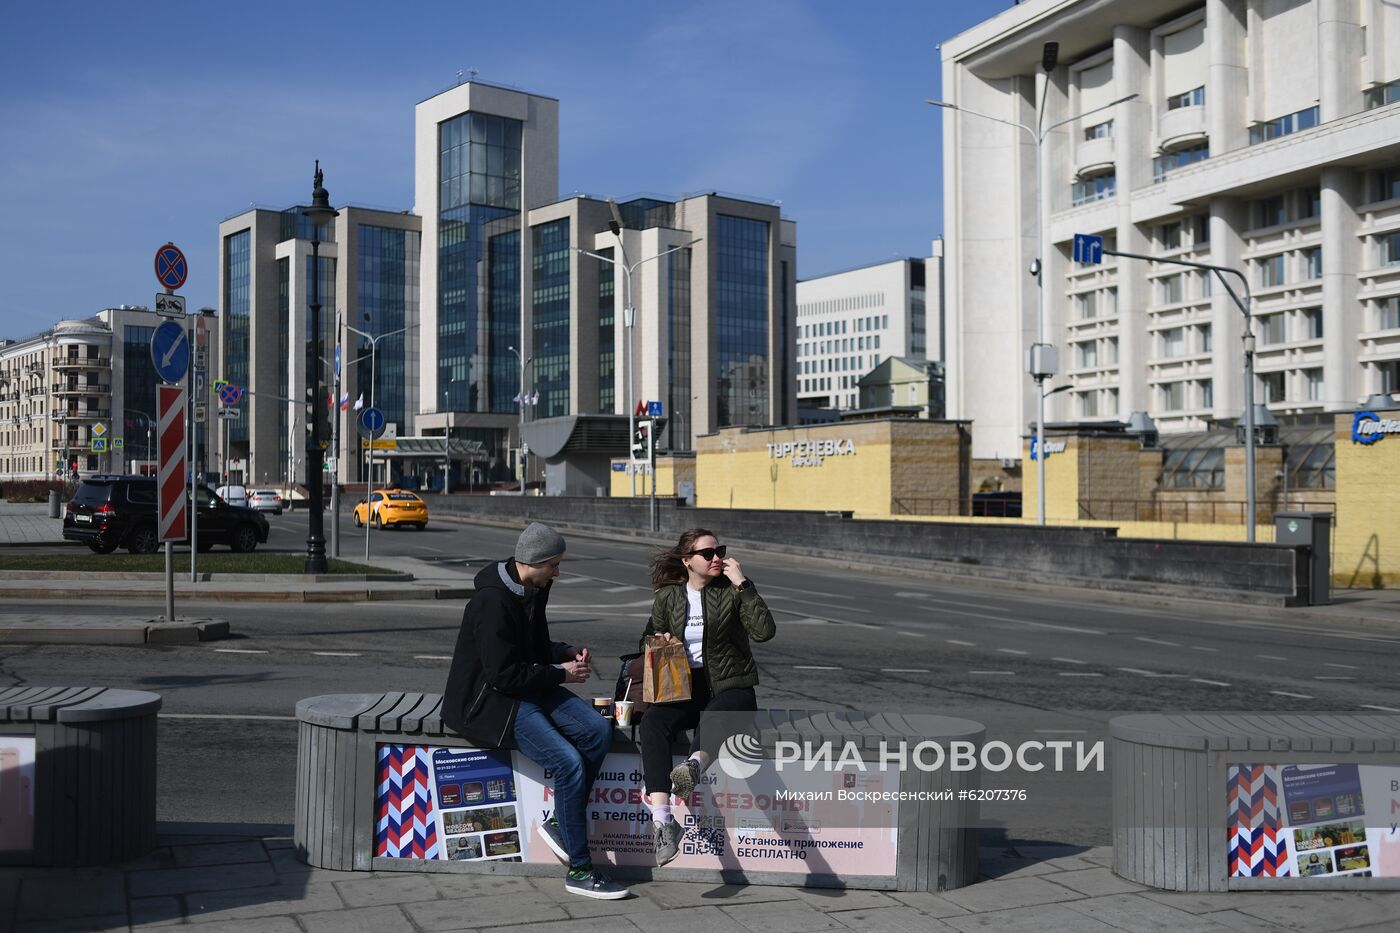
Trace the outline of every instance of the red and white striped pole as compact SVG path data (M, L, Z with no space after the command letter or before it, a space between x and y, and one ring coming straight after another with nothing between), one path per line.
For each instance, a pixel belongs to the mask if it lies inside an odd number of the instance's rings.
M181 386L159 385L157 389L157 423L159 462L157 477L158 499L158 540L165 542L166 623L174 622L173 542L186 540L186 473L187 469L185 389Z

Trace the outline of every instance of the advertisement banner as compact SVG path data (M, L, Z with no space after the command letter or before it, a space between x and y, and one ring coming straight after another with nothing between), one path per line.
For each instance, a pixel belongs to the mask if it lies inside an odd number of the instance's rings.
M34 776L36 752L35 738L31 736L0 736L0 851L9 852L31 851L34 847L34 821L35 803Z
M511 759L509 751L402 745L379 743L377 751L375 856L419 859L520 861L525 847Z
M686 799L672 798L673 814L685 829L678 857L669 864L679 868L727 869L804 874L895 876L898 802L866 798L898 790L899 771L869 763L866 771L805 770L799 762L780 767L772 758L740 762L722 756ZM595 861L612 866L655 866L655 859L639 755L628 753L609 753L596 781L588 811L589 840ZM516 762L521 808L532 823L553 810L552 775L517 752ZM527 862L553 862L550 851L540 845L526 855Z
M1390 814L1400 808L1400 768L1390 766L1237 764L1228 767L1228 838L1230 877L1400 877L1400 826Z

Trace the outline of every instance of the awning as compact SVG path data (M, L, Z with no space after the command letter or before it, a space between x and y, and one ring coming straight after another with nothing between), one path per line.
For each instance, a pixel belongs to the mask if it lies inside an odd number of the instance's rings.
M484 445L478 441L438 436L399 436L394 449L375 449L375 458L413 458L441 460L446 459L462 462L484 462L489 460Z

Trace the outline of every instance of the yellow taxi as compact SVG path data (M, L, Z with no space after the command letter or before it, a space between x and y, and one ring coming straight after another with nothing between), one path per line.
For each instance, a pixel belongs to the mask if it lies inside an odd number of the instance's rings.
M371 520L376 528L411 525L422 531L428 523L428 510L425 502L413 492L397 489L372 491L368 504L362 500L356 506L353 513L353 520L356 527L360 527Z

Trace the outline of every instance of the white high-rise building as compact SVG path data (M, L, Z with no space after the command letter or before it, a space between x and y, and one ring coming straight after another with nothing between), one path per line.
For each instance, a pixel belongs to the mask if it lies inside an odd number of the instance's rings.
M855 409L859 404L858 380L889 357L940 359L939 257L927 259L911 258L897 259L799 281L797 285L797 380L799 404L823 408Z
M1048 399L1050 421L1126 420L1132 411L1146 410L1165 434L1238 418L1243 409L1243 316L1222 286L1205 272L1159 262L1107 257L1101 266L1071 262L1073 234L1101 234L1109 249L1228 266L1245 272L1252 288L1258 400L1285 417L1350 407L1374 392L1400 392L1400 6L1386 0L1210 0L1196 5L1137 0L1027 0L942 44L942 98L963 108L943 113L949 414L975 420L974 457L1016 457L1035 410L1034 384L1026 374L1025 349L1036 340L1037 286L1028 269L1037 252L1037 149L1030 134L979 115L1035 127L1042 99L1044 127L1067 121L1045 138L1047 339L1059 349L1059 374L1045 387L1075 386ZM1058 42L1058 61L1047 75L1041 66L1044 44Z

